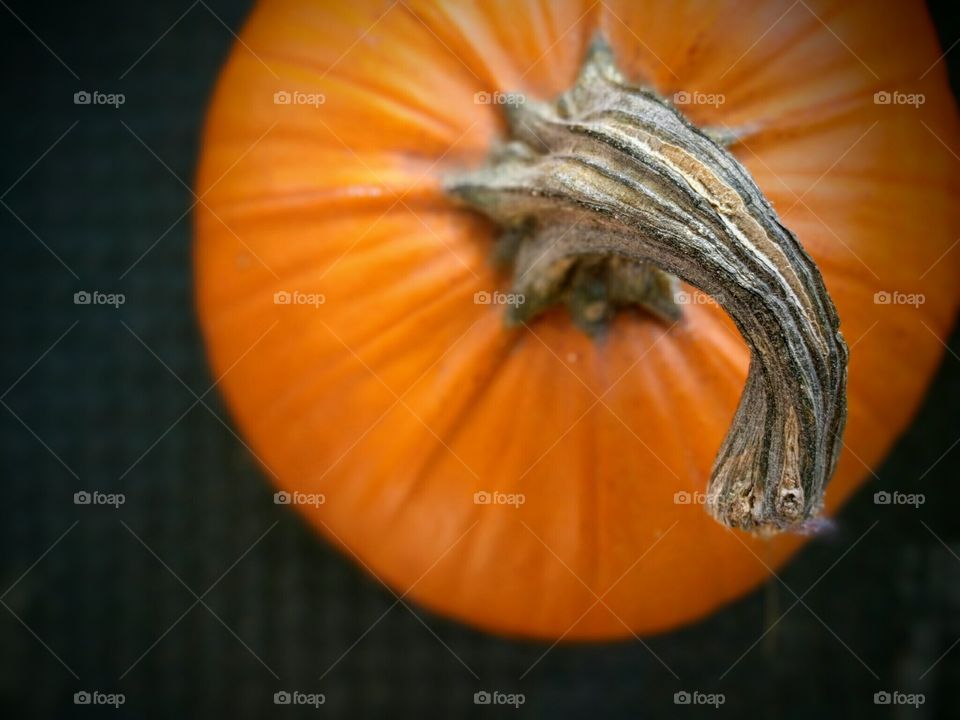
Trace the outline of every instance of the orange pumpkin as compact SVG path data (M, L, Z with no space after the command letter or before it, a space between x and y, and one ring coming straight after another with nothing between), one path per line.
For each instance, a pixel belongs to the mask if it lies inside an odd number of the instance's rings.
M832 515L875 468L910 420L938 363L960 299L960 211L957 204L960 134L935 33L921 3L830 0L791 2L607 0L469 2L458 0L274 0L257 6L223 72L209 112L198 179L196 278L198 311L215 375L247 443L272 479L316 527L394 589L443 614L501 634L592 640L661 631L702 616L756 586L797 551L806 538L792 533L763 537L725 529L697 504L743 387L750 353L726 314L710 302L686 305L676 327L640 310L618 312L603 336L589 337L558 307L517 329L504 326L502 305L475 303L475 293L507 290L508 279L490 262L494 225L446 196L441 183L449 174L481 165L505 127L500 105L476 103L475 93L517 92L548 101L572 86L590 40L602 32L627 78L669 97L684 91L714 100L680 107L697 126L736 128L741 136L730 147L822 272L850 349L847 426L843 452L827 493L825 511Z

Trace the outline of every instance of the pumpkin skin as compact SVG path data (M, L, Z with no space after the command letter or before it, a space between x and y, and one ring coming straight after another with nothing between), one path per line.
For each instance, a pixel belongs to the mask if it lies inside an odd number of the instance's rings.
M846 445L826 496L825 513L832 516L879 463L915 413L942 353L960 298L958 179L960 134L936 36L922 3L827 2L713 1L422 2L273 0L257 6L223 72L209 111L199 171L195 258L197 307L213 370L245 440L279 490L325 494L325 504L296 506L316 528L384 582L434 611L496 633L563 640L608 639L661 631L689 622L750 591L789 559L808 538L793 533L766 538L726 530L697 505L675 503L676 492L702 493L742 389L750 354L724 311L711 304L684 305L684 320L672 328L643 311L621 312L601 338L586 337L559 308L518 330L504 327L503 306L475 304L474 293L508 288L488 257L497 228L443 195L444 174L480 165L504 127L498 105L476 105L475 92L518 92L549 100L572 85L590 39L602 30L626 76L669 97L681 90L724 95L723 104L682 107L695 124L748 129L731 148L821 269L850 349ZM524 494L522 506L474 504L478 490ZM924 93L921 106L875 104L874 92ZM879 291L923 294L922 306L875 304ZM278 291L323 294L319 306L275 304ZM323 104L274 104L274 92L322 93Z

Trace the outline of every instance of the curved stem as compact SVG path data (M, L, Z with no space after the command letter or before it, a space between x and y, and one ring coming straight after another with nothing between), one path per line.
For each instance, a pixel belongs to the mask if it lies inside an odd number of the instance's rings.
M822 506L823 490L837 462L846 414L845 394L847 350L839 331L839 319L815 264L779 218L745 169L731 155L654 93L628 86L616 70L610 50L599 41L593 45L577 84L554 103L531 102L506 107L511 140L497 149L487 167L447 179L447 190L505 227L512 237L523 237L516 251L515 290L538 292L537 283L555 284L578 258L617 257L672 273L711 295L731 316L752 351L748 378L732 424L716 458L708 490L708 510L728 526L754 530L782 530L814 517Z

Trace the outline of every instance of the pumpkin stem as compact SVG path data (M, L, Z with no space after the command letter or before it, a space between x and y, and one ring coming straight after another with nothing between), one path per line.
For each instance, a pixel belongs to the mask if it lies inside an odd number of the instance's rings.
M630 86L617 70L609 47L600 39L591 48L576 84L554 101L504 105L510 140L499 145L484 168L447 178L447 192L496 221L505 231L506 255L513 259L515 290L528 298L507 320L526 321L554 302L565 302L580 325L596 329L616 306L638 302L666 317L678 316L672 297L677 276L711 295L730 315L752 351L749 372L735 417L716 459L707 491L707 508L722 524L767 533L799 526L820 512L825 486L837 463L846 415L847 348L839 331L839 319L817 267L777 215L747 171L719 142L695 127L655 92Z

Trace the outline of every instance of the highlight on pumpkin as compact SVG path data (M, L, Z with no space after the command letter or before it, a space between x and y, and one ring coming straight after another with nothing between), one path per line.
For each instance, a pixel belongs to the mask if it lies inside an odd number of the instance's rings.
M960 147L960 130L938 40L924 6L910 3L766 2L402 2L285 0L257 5L224 68L208 110L196 186L195 299L211 368L241 436L283 503L377 579L425 608L488 632L551 641L618 639L667 631L704 617L769 580L805 543L843 525L842 507L874 473L912 419L939 364L960 303L959 161L943 148Z

